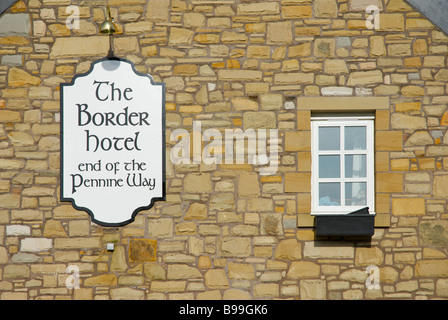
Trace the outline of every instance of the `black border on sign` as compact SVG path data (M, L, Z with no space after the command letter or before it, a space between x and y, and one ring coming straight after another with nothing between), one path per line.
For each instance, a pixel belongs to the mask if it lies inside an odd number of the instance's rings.
M134 64L128 60L113 56L111 57L105 57L92 62L89 70L85 73L75 75L69 83L61 83L60 86L60 175L60 202L70 202L75 209L87 212L90 216L92 221L100 226L109 227L119 227L124 226L133 222L138 212L152 208L156 201L166 201L166 141L165 134L166 130L165 125L165 115L166 111L165 107L166 89L165 83L161 82L154 82L154 79L148 74L144 74L137 71ZM162 134L162 175L162 197L156 197L152 198L150 204L146 206L136 208L132 214L132 217L128 220L118 223L106 223L95 219L93 212L89 208L81 207L76 205L75 199L71 198L65 198L63 195L64 187L63 179L64 165L63 167L64 159L64 131L63 126L64 122L63 95L63 88L69 86L73 86L75 81L79 77L84 77L88 75L93 71L94 65L107 60L115 60L127 63L131 65L133 71L136 75L149 78L152 85L157 86L162 86Z

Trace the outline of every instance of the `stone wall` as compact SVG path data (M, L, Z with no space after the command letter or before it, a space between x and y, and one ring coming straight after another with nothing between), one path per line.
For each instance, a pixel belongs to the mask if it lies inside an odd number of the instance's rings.
M107 55L108 38L97 33L104 16L106 0L21 0L0 16L0 299L394 299L427 299L448 297L448 220L447 209L448 185L448 71L447 66L448 38L426 19L400 0L278 0L274 1L210 0L108 0L119 31L114 42L116 54L135 62L136 68L167 84L166 109L167 151L175 145L169 134L178 127L192 131L193 121L201 121L203 128L270 128L279 130L279 169L274 175L259 175L260 166L248 164L172 164L167 156L167 200L137 215L135 222L121 228L105 228L91 223L88 214L59 201L60 137L60 82L69 82L75 74L88 71L91 62ZM321 106L335 97L386 97L390 108L376 111L376 192L377 227L371 240L323 239L315 237L310 208L310 111L299 104L302 97L322 97ZM365 8L373 3L380 8L381 30L367 30ZM367 267L373 265L379 267L380 289L367 289ZM73 18L72 4L79 10L79 28L68 29L65 23ZM79 290L68 287L78 275L73 266L79 271ZM108 242L116 245L113 251L106 250Z

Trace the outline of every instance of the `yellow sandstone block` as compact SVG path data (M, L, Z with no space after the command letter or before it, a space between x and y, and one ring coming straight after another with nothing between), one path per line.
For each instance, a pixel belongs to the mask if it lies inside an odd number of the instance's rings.
M395 106L395 111L398 112L421 111L421 102L407 102L405 103L396 103Z
M409 167L410 163L409 159L392 159L391 162L391 170L394 171L409 171Z
M401 151L403 147L403 136L402 131L377 131L375 134L375 147L376 151Z
M288 173L285 173L285 192L288 193L309 192L311 189L311 173L301 173L292 172Z
M21 121L21 116L20 112L16 111L6 110L0 110L0 122L17 122Z
M425 205L425 199L421 198L392 198L392 214L402 216L414 216L425 215L426 210Z
M18 45L23 46L29 44L29 40L23 37L13 36L9 36L11 37L6 37L0 38L0 45Z
M197 65L187 64L185 65L176 65L174 68L174 75L195 75L198 73L198 69Z
M184 105L179 107L179 112L182 113L201 113L203 108L199 105Z
M17 68L12 68L9 70L8 77L8 86L11 87L23 87L32 86L30 85L36 86L40 84L42 80L38 77L33 76L29 74L25 71L21 69Z
M312 18L312 6L283 6L282 9L282 17L285 19L306 18Z
M399 193L403 192L403 174L399 173L377 173L375 182L376 184L376 192L380 192L380 193L384 192L389 193Z
M291 132L286 132L285 135L285 151L310 151L311 149L311 132L309 131L295 131Z

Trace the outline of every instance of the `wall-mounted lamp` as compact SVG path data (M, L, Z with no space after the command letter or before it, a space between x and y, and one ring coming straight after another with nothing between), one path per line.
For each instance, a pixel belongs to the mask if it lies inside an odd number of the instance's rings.
M107 34L109 34L109 51L107 57L110 58L115 57L113 50L113 35L117 30L117 28L114 22L114 20L111 16L110 9L108 5L107 8L107 17L105 21L101 24L100 29L100 33Z

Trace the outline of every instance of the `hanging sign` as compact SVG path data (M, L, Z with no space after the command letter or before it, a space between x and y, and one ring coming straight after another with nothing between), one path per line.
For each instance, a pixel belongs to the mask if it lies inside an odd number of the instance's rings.
M163 83L154 83L151 76L138 73L131 62L116 58L104 58L93 63L89 73L76 75L70 83L61 84L61 201L71 201L75 209L87 211L95 223L105 226L123 226L133 221L138 211L151 208L155 201L165 200L165 87Z

